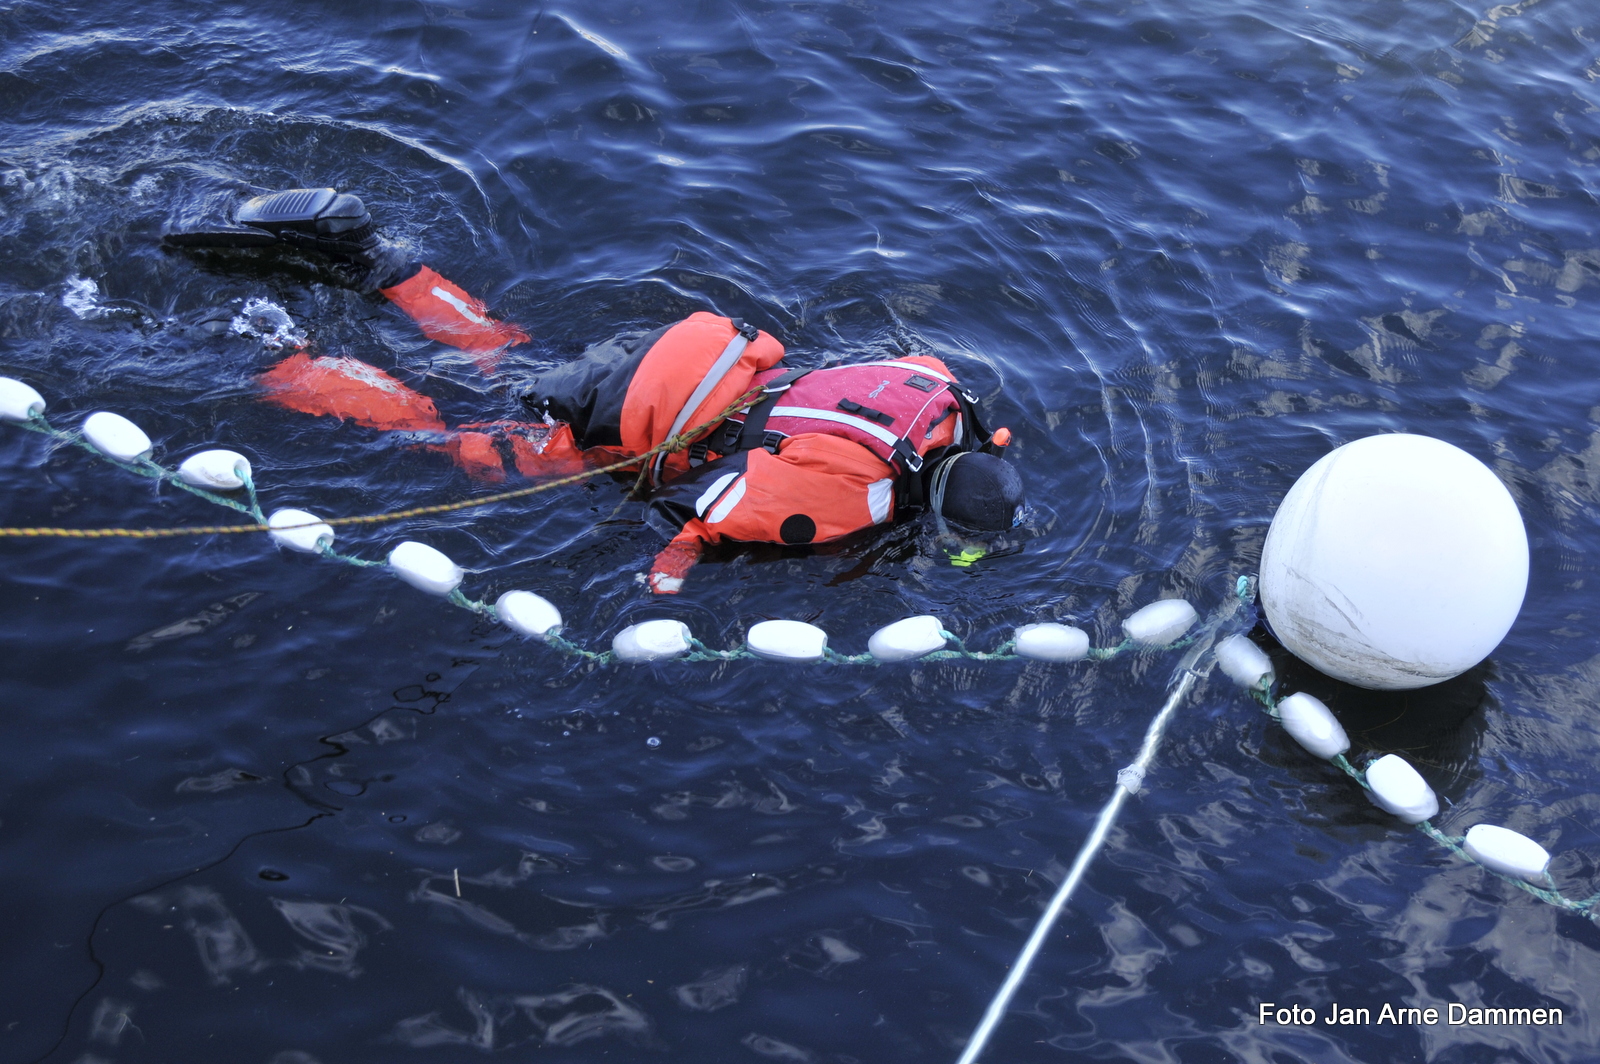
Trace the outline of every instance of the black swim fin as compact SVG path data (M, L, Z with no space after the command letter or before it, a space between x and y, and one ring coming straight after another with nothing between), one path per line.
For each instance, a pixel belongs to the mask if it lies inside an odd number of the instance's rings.
M373 220L358 197L329 188L287 190L256 196L235 205L229 218L184 228L169 227L162 237L167 245L186 247L263 247L281 243L348 259L358 255L374 234Z
M329 188L283 190L249 198L232 207L227 217L188 224L169 224L162 236L165 246L179 248L251 248L284 247L319 254L361 267L368 283L379 282L395 269L396 252L379 237L369 212L358 197Z

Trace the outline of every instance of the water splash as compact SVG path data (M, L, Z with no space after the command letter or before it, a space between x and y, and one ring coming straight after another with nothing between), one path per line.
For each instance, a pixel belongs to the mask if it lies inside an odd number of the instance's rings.
M277 348L291 347L298 348L305 347L308 341L303 330L298 327L283 308L265 298L255 298L246 302L239 313L233 318L229 328L234 335L258 338L268 347Z
M66 288L60 302L77 317L84 320L99 318L106 314L106 308L102 305L100 293L97 283L93 280L75 276L67 279Z

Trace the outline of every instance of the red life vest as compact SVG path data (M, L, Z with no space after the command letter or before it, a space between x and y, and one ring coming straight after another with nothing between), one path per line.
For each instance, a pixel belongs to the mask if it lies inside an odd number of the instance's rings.
M953 434L940 438L966 444L962 398L956 390L954 378L924 364L890 360L809 371L768 371L757 375L754 383L770 387L769 398L750 412L742 423L739 440L741 448L764 446L773 451L781 439L810 432L844 437L866 448L902 474L920 470L923 456L932 446L937 428L954 418Z

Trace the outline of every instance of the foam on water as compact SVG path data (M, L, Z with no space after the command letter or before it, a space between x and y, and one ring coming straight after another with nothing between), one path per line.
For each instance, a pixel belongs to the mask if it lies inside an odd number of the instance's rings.
M307 343L306 334L292 319L284 308L266 299L257 297L246 301L240 311L233 318L229 327L232 334L258 339L269 348L302 347Z
M106 311L101 304L99 288L95 281L80 277L72 277L67 280L61 300L61 304L81 319L91 319L103 316Z

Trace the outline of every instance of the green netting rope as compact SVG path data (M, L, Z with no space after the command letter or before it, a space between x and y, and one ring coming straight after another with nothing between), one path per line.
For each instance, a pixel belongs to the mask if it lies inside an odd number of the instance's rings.
M1444 834L1428 819L1414 825L1416 829L1461 859L1480 866L1485 870L1517 888L1551 905L1594 919L1600 902L1600 893L1583 900L1568 898L1557 890L1546 888L1486 866L1472 857L1462 846L1465 838ZM1279 720L1278 701L1270 687L1270 680L1265 680L1248 692L1273 720ZM1363 788L1371 790L1364 771L1356 767L1342 753L1327 759Z
M243 502L187 483L175 472L144 456L129 462L109 456L91 444L81 433L54 428L42 414L35 413L26 421L16 423L30 431L45 435L63 444L78 447L113 466L150 479L167 482L206 501L250 515L259 525L266 526L266 519L260 507L255 484L247 471L239 470L248 502ZM947 646L920 656L917 660L929 662L956 660L991 661L1029 660L1015 653L1015 639L1008 639L990 652L970 650L956 634L940 629ZM673 659L692 662L722 662L761 659L742 644L730 650L717 650L690 636L690 651ZM618 661L613 651L591 651L554 632L543 635L543 641L558 651L596 665L607 666ZM1095 662L1106 661L1132 650L1169 651L1187 647L1194 639L1188 636L1162 647L1144 647L1129 638L1114 646L1088 649L1084 659ZM371 560L340 552L327 540L318 543L317 553L325 558L360 568L389 568L386 561ZM469 598L457 588L445 597L451 604L492 620L500 620L492 605ZM833 665L880 665L886 663L868 653L849 655L824 647L822 660Z

